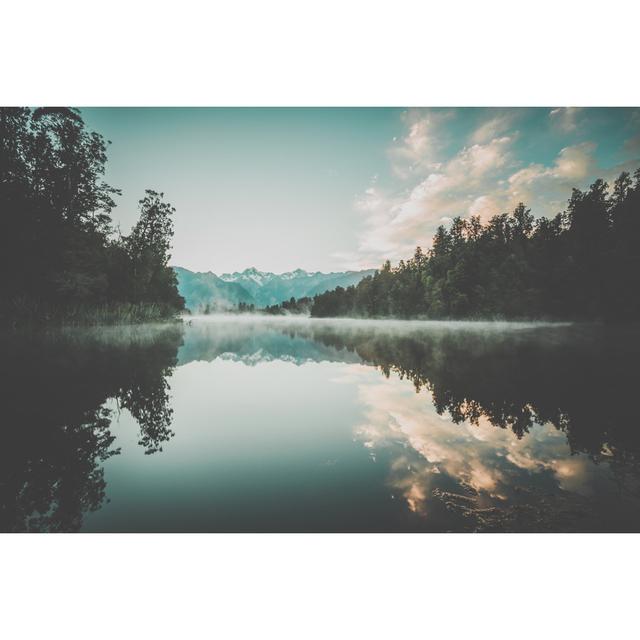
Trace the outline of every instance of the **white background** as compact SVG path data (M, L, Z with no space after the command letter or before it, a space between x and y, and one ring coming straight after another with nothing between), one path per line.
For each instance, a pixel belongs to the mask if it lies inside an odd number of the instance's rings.
M307 2L299 1L172 2L13 2L0 8L0 105L394 105L401 106L640 105L638 76L638 9L630 2L440 2ZM637 635L637 588L640 565L637 535L256 535L4 536L0 536L0 624L3 638L327 638L625 638Z

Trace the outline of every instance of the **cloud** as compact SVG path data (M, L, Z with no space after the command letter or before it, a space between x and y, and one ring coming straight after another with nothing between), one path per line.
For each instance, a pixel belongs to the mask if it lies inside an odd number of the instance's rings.
M467 217L475 214L485 221L493 215L510 211L521 201L530 207L534 215L552 217L565 208L573 187L585 189L598 176L611 182L623 170L634 171L640 164L640 144L632 114L620 114L627 132L626 139L619 140L618 164L602 167L597 164L597 144L590 139L567 145L567 134L580 130L584 115L581 108L558 108L548 113L555 132L541 127L537 118L524 119L525 111L511 110L485 112L484 121L477 123L470 133L461 126L460 115L451 110L408 110L402 116L406 134L393 141L389 150L390 178L373 181L367 189L355 199L354 205L360 216L357 252L342 256L349 267L378 267L385 259L395 263L410 256L418 245L426 249L430 247L434 233L440 224L447 224L456 216ZM524 162L537 147L539 136L544 136L544 161ZM557 153L548 161L549 144L557 144ZM520 130L512 129L517 118Z
M510 130L513 124L514 118L514 111L501 114L489 119L478 127L472 134L471 139L472 143L485 143L497 137L501 136Z
M384 196L380 190L380 189L375 186L375 178L370 187L368 187L362 195L356 198L355 205L356 209L365 212L375 212L385 205L385 201Z
M393 174L402 179L407 179L413 176L421 174L438 166L437 158L442 149L444 141L443 136L445 123L453 117L453 112L445 110L408 109L402 116L402 120L407 128L407 134L398 141L396 139L388 152L391 161Z
M480 195L473 201L468 210L470 215L475 216L479 216L482 220L486 221L497 212L501 210L502 202L494 195Z
M489 173L494 172L507 164L510 158L509 148L513 141L513 137L503 136L494 139L484 144L477 143L469 147L464 148L446 165L446 172L458 181L473 181L484 177Z
M551 166L545 166L539 163L530 165L512 174L508 179L508 188L506 192L506 200L509 206L513 206L519 202L523 202L532 208L536 215L552 216L562 209L573 187L584 187L598 172L595 160L596 145L591 142L584 142L579 144L562 148Z
M490 204L498 205L496 198L487 195L483 201L477 199L493 188L498 174L512 162L511 147L514 138L503 135L484 144L478 143L464 147L447 162L438 164L437 168L419 178L415 186L397 193L385 193L374 183L355 200L355 208L364 215L365 228L360 237L359 251L371 264L378 265L385 259L396 261L412 253L417 245L429 246L434 233L443 218L480 213L488 216ZM484 204L482 212L478 209Z
M574 146L562 148L551 166L547 167L541 164L532 164L512 174L508 179L509 184L511 189L534 187L540 187L540 182L546 180L555 181L565 186L581 181L595 172L596 168L594 154L597 146L591 142L585 142Z
M579 119L582 114L583 109L578 107L562 107L552 109L549 114L553 126L564 133L571 133L577 130L580 124Z
M365 420L355 430L356 437L370 452L372 459L377 460L381 451L386 451L390 460L387 483L392 494L404 500L409 510L423 517L429 517L435 492L440 487L456 487L459 494L467 495L470 506L486 505L487 498L499 506L514 497L514 487L520 486L519 478L526 474L528 484L536 476L552 482L557 488L583 495L590 495L598 475L610 473L606 465L592 465L584 455L573 455L564 434L549 424L536 426L520 440L509 430L496 427L481 417L477 426L467 423L455 424L448 417L437 415L427 391L416 394L412 386L394 374L388 379L381 379L378 372L371 371L359 378L358 397L364 411Z
M595 144L591 142L586 142L573 146L564 148L560 151L553 170L553 175L561 179L572 181L581 180L594 173L595 165L594 153L596 148Z

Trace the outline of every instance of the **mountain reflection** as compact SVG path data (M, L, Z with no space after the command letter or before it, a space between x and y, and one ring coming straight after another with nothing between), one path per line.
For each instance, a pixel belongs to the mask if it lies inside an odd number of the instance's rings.
M366 530L411 531L627 531L640 529L640 432L635 405L636 365L640 351L638 328L511 324L391 322L236 318L189 320L184 325L61 331L47 335L1 336L4 411L0 435L0 531L79 531L88 512L97 511L108 501L104 463L121 452L111 425L119 410L126 410L138 424L138 444L146 454L158 453L177 431L179 436L162 456L153 456L144 471L168 469L159 475L172 488L173 473L190 476L189 500L178 503L191 518L190 530L230 530L234 522L212 520L220 506L232 517L234 502L241 504L241 530L279 529L265 505L287 512L281 493L252 504L250 482L238 470L247 462L255 420L248 424L240 403L253 404L270 447L289 469L291 483L342 515L318 525L323 530L360 530L355 519L346 524L341 497L366 484ZM317 453L309 443L308 460L325 456L333 466L300 464L290 441L308 407L314 407L321 426L324 413L313 401L321 385L327 398L342 398L331 420L308 436L326 444ZM290 385L299 384L296 409L289 407L280 377L262 395L255 392L266 376L252 367L274 360L305 368L299 372L287 367ZM131 459L108 480L141 469L139 459ZM166 492L152 498L161 511L171 502ZM222 481L228 489L228 502L215 503ZM343 484L327 485L333 473L342 474ZM107 465L120 464L132 447L123 446L123 454ZM177 367L174 399L168 381ZM215 393L230 398L222 411ZM350 385L337 394L333 383ZM213 440L223 448L202 449ZM261 479L264 492L273 478ZM133 499L131 509L145 506ZM109 527L107 514L99 526ZM271 364L264 369L283 371ZM216 361L218 366L196 364Z
M227 358L253 365L263 361L282 360L298 363L327 361L373 365L388 378L393 373L411 382L417 392L426 390L439 415L447 414L454 423L478 424L483 420L496 427L510 430L520 439L535 425L551 424L565 434L573 452L584 452L594 460L611 459L627 463L638 460L640 455L640 430L635 428L638 419L633 400L636 383L635 369L640 353L640 332L638 328L502 323L442 323L323 321L267 321L236 323L196 322L187 332L179 356L180 365L195 360Z
M366 420L355 429L357 438L389 469L389 484L396 497L402 497L412 513L428 519L434 530L626 530L637 528L640 517L640 431L633 399L636 383L635 368L640 352L637 328L583 326L443 323L307 322L291 320L249 329L251 339L241 340L246 327L225 328L208 324L194 329L180 354L187 359L198 358L197 342L212 346L206 334L215 332L217 347L199 358L229 357L250 364L270 360L359 363L376 367L390 383L377 385L361 367L350 368L349 384L356 385Z
M0 436L0 531L78 531L82 524L83 514L100 508L105 498L104 461L119 453L110 430L112 411L104 406L107 399L115 399L119 409L128 409L139 425L139 444L150 454L162 449L162 443L172 438L168 377L176 363L177 352L182 336L182 327L165 325L156 327L118 328L61 331L50 335L26 335L14 334L2 336L3 419Z

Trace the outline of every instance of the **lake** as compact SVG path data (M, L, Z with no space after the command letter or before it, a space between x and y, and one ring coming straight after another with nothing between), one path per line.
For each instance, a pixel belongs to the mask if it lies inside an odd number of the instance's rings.
M183 324L62 330L1 336L3 385L0 460L0 531L167 532L495 532L640 531L640 432L637 406L640 330L633 328L551 324L320 320L247 316L194 317Z

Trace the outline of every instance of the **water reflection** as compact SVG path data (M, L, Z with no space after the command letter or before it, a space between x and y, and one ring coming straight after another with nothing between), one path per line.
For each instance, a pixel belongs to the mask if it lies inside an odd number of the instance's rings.
M361 400L366 409L366 421L357 428L357 436L373 453L387 452L389 470L388 481L395 494L402 497L411 511L425 520L425 527L437 530L579 531L629 527L638 520L637 503L635 513L626 509L634 504L631 494L626 497L618 490L615 480L617 467L607 462L594 463L588 456L572 452L563 433L549 423L533 426L526 436L518 438L509 430L498 428L482 415L473 423L466 421L457 424L439 414L398 380L383 383L366 382L359 386Z
M392 372L411 381L416 391L427 390L438 414L448 413L453 422L477 424L484 418L493 426L510 429L519 439L535 425L549 423L566 433L573 452L583 451L595 459L610 458L627 461L637 460L640 449L640 432L630 426L637 424L637 413L631 400L636 386L635 363L640 353L639 333L637 328L513 325L508 328L453 328L443 324L441 328L407 331L370 327L339 328L327 325L309 329L310 335L323 344L357 353L362 361L377 366L387 378Z
M640 531L640 435L634 401L640 332L635 328L441 323L268 320L210 318L176 326L65 332L51 336L3 338L4 410L0 456L0 530L74 531L87 527L92 530L285 531ZM156 454L145 465L114 431L113 420L123 410L139 431L138 450ZM141 477L151 489L138 495Z
M62 331L47 335L3 335L1 368L3 408L0 455L0 531L76 531L81 528L84 514L99 509L105 500L104 461L120 453L110 429L113 411L104 406L107 399L116 399L119 409L126 409L134 416L139 426L139 443L148 454L162 450L162 444L172 437L168 378L174 368L183 328L174 326Z
M454 327L445 324L427 329L399 330L391 326L319 326L312 330L313 338L336 348L346 348L380 369L391 384L359 384L359 393L368 420L356 430L363 443L373 451L391 447L397 454L389 461L391 486L404 496L411 511L425 516L435 498L444 503L449 513L445 519L434 516L430 524L446 530L637 530L640 522L640 431L634 403L635 367L640 351L637 328L556 326ZM414 397L398 381L409 379L418 395ZM434 410L424 406L425 396Z

